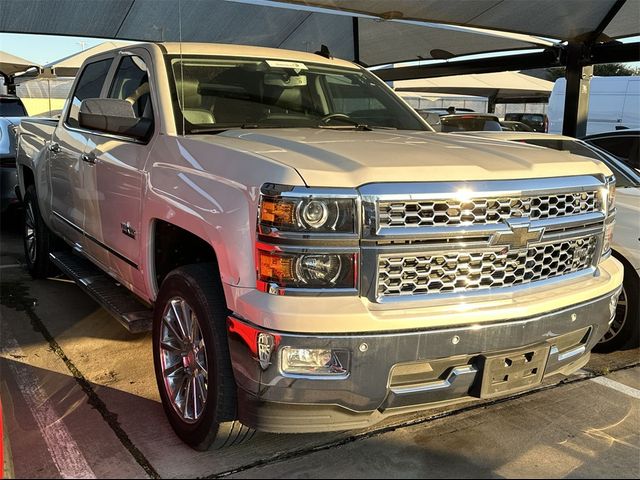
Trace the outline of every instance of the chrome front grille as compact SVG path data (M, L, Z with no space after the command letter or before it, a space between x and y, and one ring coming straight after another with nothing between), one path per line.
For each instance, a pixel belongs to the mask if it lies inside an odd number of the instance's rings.
M511 218L528 218L532 220L555 218L598 211L601 207L597 190L590 191L529 196L496 196L464 200L452 199L382 201L378 202L379 227L391 227L453 226L462 225L496 224Z
M455 293L483 289L509 287L552 278L587 269L591 266L597 251L598 237L593 235L586 237L549 243L540 243L523 250L510 250L499 246L473 252L426 253L422 254L386 254L378 256L378 273L377 296L382 297L443 293Z
M443 182L371 184L361 187L363 224L361 272L361 290L371 301L379 303L437 298L431 295L464 294L472 295L488 291L508 292L509 288L530 284L541 285L557 279L572 279L593 273L601 257L606 214L606 178L598 175L517 180L464 182Z

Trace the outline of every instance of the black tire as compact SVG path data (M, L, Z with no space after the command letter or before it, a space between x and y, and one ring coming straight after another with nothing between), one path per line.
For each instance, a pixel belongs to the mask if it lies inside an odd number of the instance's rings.
M35 187L31 185L26 188L24 199L23 241L25 253L25 260L27 268L33 278L45 278L54 274L56 270L49 258L51 247L55 242L56 238L45 224L40 212Z
M607 353L624 348L636 348L640 343L640 301L639 297L640 285L636 271L623 259L617 258L623 262L625 268L623 286L623 290L621 294L616 312L616 317L610 329L596 345L592 351L600 353Z
M250 439L255 432L237 421L237 399L236 386L231 363L227 338L227 318L228 312L221 283L214 264L194 264L177 268L168 274L162 284L154 307L153 338L154 365L158 387L166 415L176 434L187 444L196 450L203 451L212 448L217 449L237 444ZM206 402L200 416L193 422L189 423L177 412L166 386L161 355L160 341L163 334L163 315L171 300L177 298L184 299L196 316L206 351L208 376Z

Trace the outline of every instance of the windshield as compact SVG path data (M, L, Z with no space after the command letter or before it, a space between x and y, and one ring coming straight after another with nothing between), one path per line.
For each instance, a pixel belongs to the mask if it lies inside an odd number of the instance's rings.
M315 64L277 60L220 58L204 56L181 58L169 55L168 59L178 131L182 131L183 121L185 133L208 133L231 128L289 128L301 127L349 129L391 128L401 130L430 130L413 111L391 93L381 81L366 71Z

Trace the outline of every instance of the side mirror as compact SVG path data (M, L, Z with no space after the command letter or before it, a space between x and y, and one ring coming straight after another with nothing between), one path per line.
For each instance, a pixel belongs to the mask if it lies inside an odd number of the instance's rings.
M148 137L152 129L152 121L149 119L136 117L131 104L125 100L113 99L84 99L80 105L79 118L79 123L80 127L92 130L135 138L136 139L144 139Z

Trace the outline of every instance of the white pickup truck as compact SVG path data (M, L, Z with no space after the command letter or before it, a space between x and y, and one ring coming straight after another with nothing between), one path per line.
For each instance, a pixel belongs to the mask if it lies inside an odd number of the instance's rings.
M479 398L492 398L532 388L552 374L568 374L583 366L612 319L623 276L622 266L610 255L615 186L611 172L599 161L519 144L436 133L381 81L360 66L318 54L212 44L140 44L90 57L80 71L60 121L23 120L19 140L19 188L25 202L25 248L28 268L35 277L48 276L53 264L71 277L133 332L152 328L155 369L163 405L176 434L196 449L227 445L249 438L255 429L272 432L311 432L363 428L393 414Z

